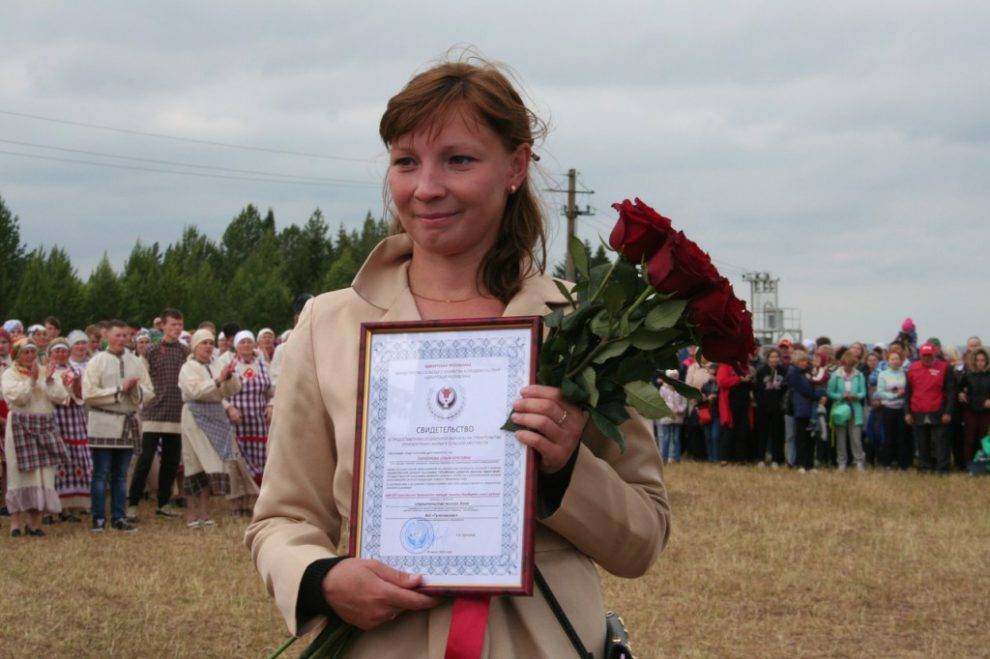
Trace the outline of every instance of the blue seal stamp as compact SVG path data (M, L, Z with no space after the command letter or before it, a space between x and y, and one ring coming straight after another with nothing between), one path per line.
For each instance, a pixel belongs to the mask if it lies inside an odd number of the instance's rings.
M400 540L406 551L414 554L421 553L429 549L432 545L435 539L435 534L432 523L426 519L416 518L406 520L400 532Z

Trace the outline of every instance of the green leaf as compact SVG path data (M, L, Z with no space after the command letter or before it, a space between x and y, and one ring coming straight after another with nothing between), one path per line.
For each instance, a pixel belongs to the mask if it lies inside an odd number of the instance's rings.
M661 396L657 387L651 383L641 380L624 384L624 389L627 396L627 402L645 417L651 419L658 419L672 415L671 411Z
M590 410L591 418L596 427L602 432L602 434L616 442L619 446L621 451L624 452L625 448L624 438L617 425L612 422L606 415L594 408Z
M517 424L509 419L499 428L503 430L514 432L521 429L525 429L525 427Z
M650 330L648 326L641 327L630 336L630 341L635 348L645 351L650 351L659 349L671 342L678 336L679 332L676 328L672 328L656 331Z
M630 346L630 342L624 339L611 342L599 353L593 358L593 363L598 364L602 364L609 359L622 355Z
M639 380L649 381L655 373L655 369L648 359L644 359L642 355L638 354L633 354L624 358L620 364L616 373L615 379L622 384Z
M599 394L596 384L596 374L594 368L588 366L579 375L580 381L583 388L588 395L588 404L593 407L598 404Z
M582 404L588 400L588 393L577 383L570 379L564 379L561 387L561 391L564 399L569 402L576 404Z
M611 324L610 317L606 309L602 309L595 315L590 324L590 329L593 334L602 338L608 338L611 328Z
M577 272L584 276L585 280L589 278L589 262L590 258L586 247L582 240L576 236L571 236L569 242L569 247L574 264Z
M620 319L619 326L619 337L629 337L638 330L645 320L642 318L632 321L629 319L628 313Z
M601 400L595 408L615 425L620 425L630 418L625 402L625 396L624 392L619 392L613 397Z
M572 294L572 291L568 290L564 283L554 278L554 282L559 290L564 296L572 307L577 307L577 304Z
M596 304L582 307L565 315L562 324L562 329L566 332L572 332L576 330L580 330L582 326L591 315L600 307Z
M701 392L696 388L688 385L680 380L669 378L663 373L661 372L659 376L661 380L670 386L683 396L693 400L700 400L701 396Z
M546 327L551 328L558 328L561 326L564 316L563 309L558 308L543 317L543 322Z
M602 298L609 313L614 316L626 305L626 297L621 286L616 282L610 281L603 292Z
M687 300L669 300L662 302L649 311L646 317L646 325L650 330L657 331L673 327L681 317L687 305Z

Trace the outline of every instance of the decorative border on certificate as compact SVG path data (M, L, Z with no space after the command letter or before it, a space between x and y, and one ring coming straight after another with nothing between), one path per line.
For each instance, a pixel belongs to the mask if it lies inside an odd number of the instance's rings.
M362 324L350 539L350 555L375 559L401 570L424 574L423 592L454 595L477 594L532 595L533 549L536 460L535 452L519 442L512 433L498 428L511 412L511 403L524 385L534 383L542 331L540 317ZM411 514L403 521L399 535L401 547L384 536L386 455L391 415L404 414L414 404L416 412L433 421L445 432L460 421L459 411L469 404L477 413L477 401L471 401L470 388L438 385L429 389L421 409L406 396L391 392L397 370L434 360L479 365L494 363L505 365L504 405L489 411L487 433L499 433L504 443L499 469L502 486L500 518L485 518L501 530L491 538L495 551L481 553L437 553L428 551L438 534L431 519ZM390 524L394 528L399 521L392 517Z

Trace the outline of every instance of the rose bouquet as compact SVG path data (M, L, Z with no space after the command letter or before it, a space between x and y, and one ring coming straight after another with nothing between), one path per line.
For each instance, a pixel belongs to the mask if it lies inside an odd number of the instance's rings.
M657 419L672 414L654 384L656 376L688 397L698 398L697 390L664 375L665 370L677 368L679 350L697 344L707 359L743 367L755 349L751 314L734 294L730 283L716 270L709 256L664 217L638 199L612 205L620 214L609 240L609 250L618 254L612 263L590 268L588 250L576 237L570 245L578 277L573 286L554 280L571 307L566 313L559 308L543 319L549 331L541 349L537 382L560 388L565 399L587 411L596 428L624 448L624 439L619 427L629 416L626 408L633 407L646 418ZM520 427L510 421L503 427L510 431Z
M619 426L630 417L626 407L634 408L647 418L656 419L671 414L653 380L657 376L688 397L698 398L699 392L679 381L666 378L663 371L677 367L679 350L695 344L709 360L743 366L755 349L751 315L733 292L730 284L713 265L708 255L682 233L673 229L671 222L638 199L614 205L620 215L609 239L609 250L618 254L612 263L590 268L587 248L576 238L570 244L578 275L575 285L555 281L571 307L567 312L559 308L543 319L549 331L541 348L537 382L561 388L564 398L588 412L597 429L624 448L624 439ZM337 618L329 623L300 656L309 658L342 656L361 631ZM296 639L292 637L271 656L276 658ZM502 427L508 431L521 428L510 421Z

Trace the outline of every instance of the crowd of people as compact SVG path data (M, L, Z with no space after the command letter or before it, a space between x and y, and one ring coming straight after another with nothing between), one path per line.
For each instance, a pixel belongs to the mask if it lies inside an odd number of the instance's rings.
M189 528L211 527L210 496L228 497L233 514L250 516L264 470L268 431L286 331L278 336L268 327L253 333L232 323L218 329L208 320L191 333L185 330L181 311L167 308L148 328L114 319L64 334L57 317L26 328L19 320L7 320L0 331L0 420L4 515L11 515L11 535L42 536L44 523L79 522L89 515L93 530L136 531L138 503L149 494L156 499L155 515L170 518L185 517ZM665 463L679 462L684 455L721 464L749 462L773 468L788 466L807 473L825 467L907 469L947 473L952 467L987 473L979 443L990 427L990 354L976 335L968 340L964 353L934 337L919 345L913 322L907 319L895 341L866 347L862 342L836 347L826 336L796 344L786 339L758 351L747 370L711 363L690 347L679 369L667 371L656 381L672 415L656 423L657 444ZM679 382L700 392L694 397ZM306 300L296 300L297 314Z
M850 466L861 472L869 467L947 473L953 468L985 475L990 451L980 447L990 427L990 355L978 336L969 337L964 350L942 344L936 336L919 344L915 323L908 317L893 341L874 344L868 349L866 344L834 345L828 336L795 344L785 338L778 345L759 348L746 370L712 363L690 348L679 369L666 372L656 383L673 415L656 423L657 445L666 463L681 461L682 454L719 463L754 463L761 467L794 467L803 473L833 467L845 472ZM678 380L702 392L696 401L677 389Z
M92 531L136 532L139 502L149 495L156 499L155 515L167 519L185 517L189 529L212 527L210 496L230 498L232 514L250 516L265 467L272 402L288 334L262 328L256 334L229 322L218 332L213 322L202 322L194 332L185 331L182 312L168 308L148 328L114 319L64 333L56 316L26 327L20 320L7 320L0 331L0 495L4 496L0 513L11 518L11 537L45 536L44 524L82 522L88 515ZM297 314L309 296L301 296L294 304Z

